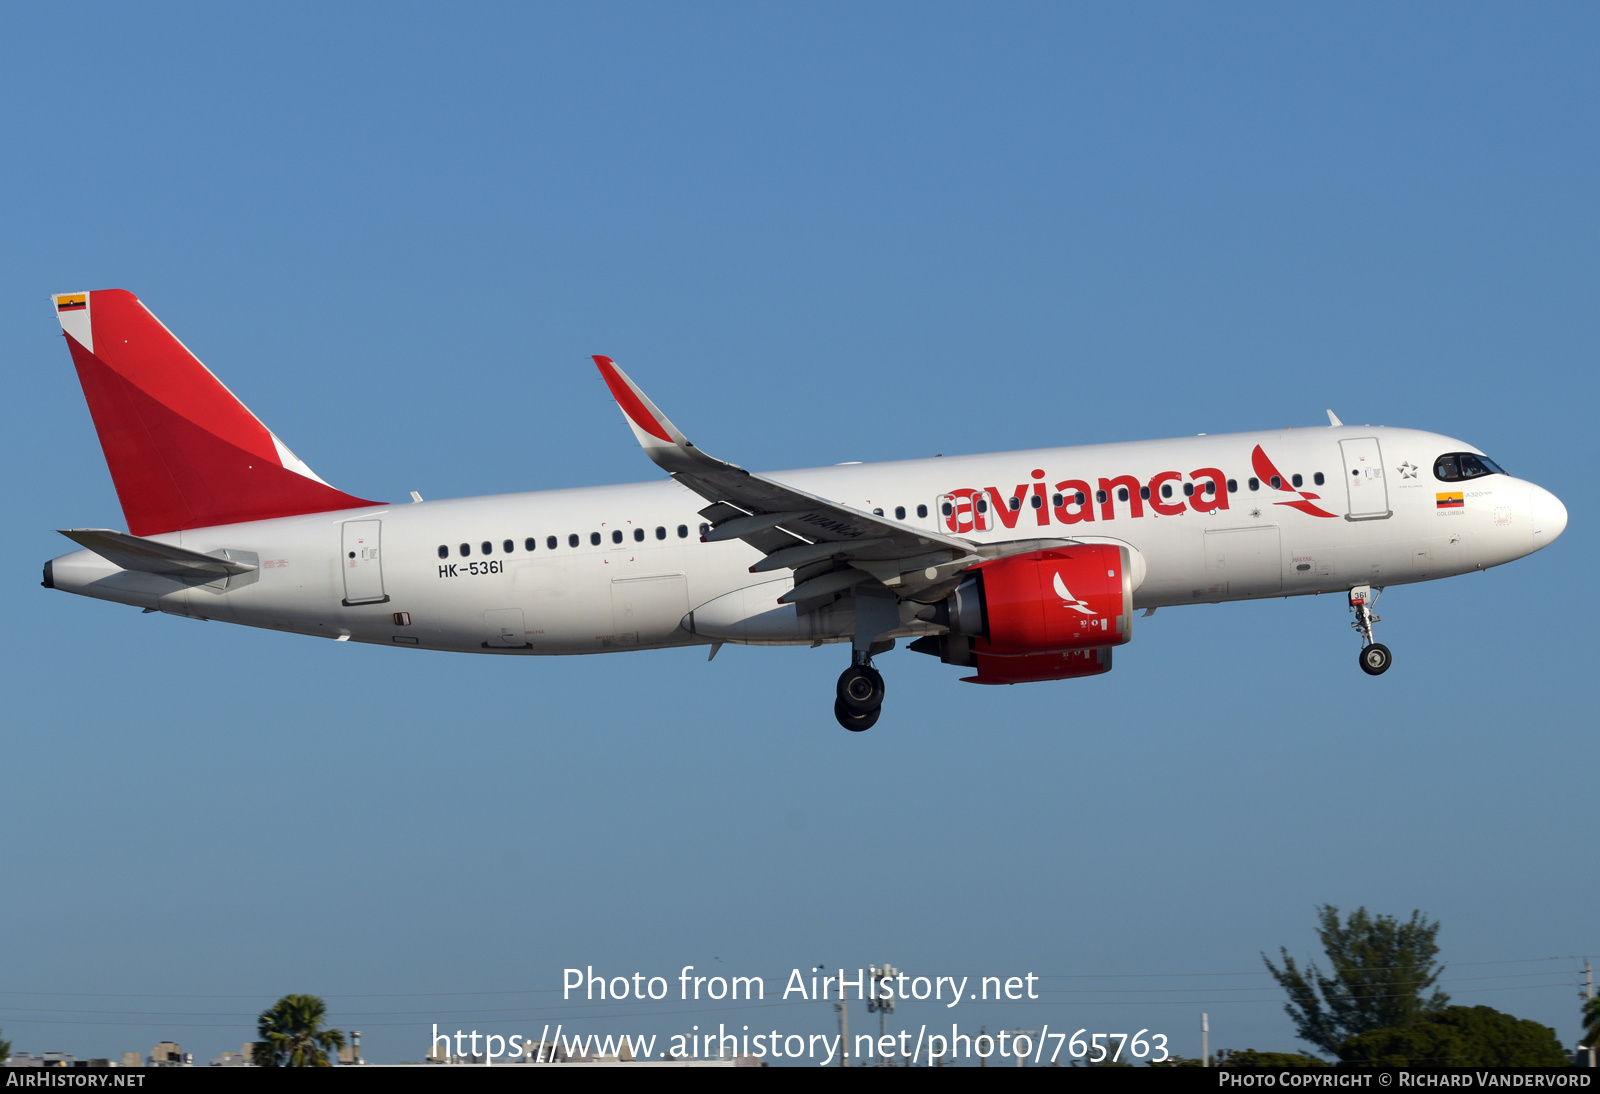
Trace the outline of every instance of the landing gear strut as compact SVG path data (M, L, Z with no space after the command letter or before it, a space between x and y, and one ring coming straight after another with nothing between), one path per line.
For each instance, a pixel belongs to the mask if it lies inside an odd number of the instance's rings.
M1373 636L1373 626L1382 619L1370 610L1382 590L1363 585L1350 589L1349 603L1357 618L1350 625L1362 635L1363 647L1359 656L1359 663L1362 670L1369 675L1376 676L1385 672L1392 664L1392 655L1385 645L1375 642Z
M884 682L880 673L873 667L866 651L853 651L852 665L842 673L838 681L835 714L837 719L844 728L858 732L871 728L879 718L885 693Z

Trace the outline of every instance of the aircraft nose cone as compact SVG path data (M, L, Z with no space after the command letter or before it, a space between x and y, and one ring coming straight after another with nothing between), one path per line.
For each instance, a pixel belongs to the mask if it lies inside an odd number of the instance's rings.
M1534 548L1539 549L1549 544L1561 535L1567 525L1568 515L1566 506L1552 493L1536 485L1532 487L1530 502Z

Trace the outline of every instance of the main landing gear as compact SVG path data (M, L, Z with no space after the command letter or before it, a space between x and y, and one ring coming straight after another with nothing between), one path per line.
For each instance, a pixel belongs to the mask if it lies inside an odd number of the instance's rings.
M859 732L870 728L878 721L885 692L884 682L880 673L872 666L869 655L864 651L853 651L852 665L842 673L837 684L837 697L834 710L837 720L847 730Z
M1349 603L1357 618L1350 625L1362 635L1364 645L1358 657L1361 670L1372 676L1382 675L1392 664L1392 655L1385 645L1375 642L1373 636L1373 626L1382 618L1372 613L1371 608L1381 591L1366 585L1351 588L1349 595Z

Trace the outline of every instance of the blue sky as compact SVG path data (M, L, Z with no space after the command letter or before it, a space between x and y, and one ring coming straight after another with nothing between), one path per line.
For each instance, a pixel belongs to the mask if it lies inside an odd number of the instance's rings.
M0 684L5 690L1 1027L18 1049L117 1055L171 1037L203 1060L252 1036L254 1014L286 991L318 992L380 1061L419 1058L430 1022L510 1034L564 1019L594 1033L748 1023L819 1033L834 1023L823 1004L697 1011L562 1008L563 967L673 975L684 964L782 980L790 969L891 962L913 974L1046 976L1041 1003L962 1008L962 1026L1158 1030L1195 1055L1200 1011L1211 1014L1213 1047L1296 1048L1259 952L1313 953L1316 904L1438 917L1451 994L1577 1033L1575 955L1600 954L1594 911L1593 518L1585 486L1595 404L1600 15L1589 5L659 6L8 8L0 14L0 342L9 533L0 540ZM872 733L845 735L828 711L838 649L689 651L547 660L423 656L158 617L39 589L39 565L69 547L53 528L124 525L46 294L102 286L132 289L321 476L364 497L444 497L652 478L586 355L611 353L700 444L750 467L771 468L1323 423L1322 413L1460 436L1565 500L1572 523L1551 550L1492 572L1390 591L1380 627L1396 666L1381 680L1360 675L1343 603L1329 597L1161 611L1098 680L979 690L927 657L889 655L890 706ZM949 1022L942 1008L906 1003L896 1024Z

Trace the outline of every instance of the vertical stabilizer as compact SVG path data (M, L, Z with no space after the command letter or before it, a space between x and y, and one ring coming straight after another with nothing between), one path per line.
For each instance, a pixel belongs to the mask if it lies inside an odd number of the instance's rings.
M134 295L121 289L56 295L52 297L131 533L142 536L184 529L381 504L345 494L320 479L244 406Z

